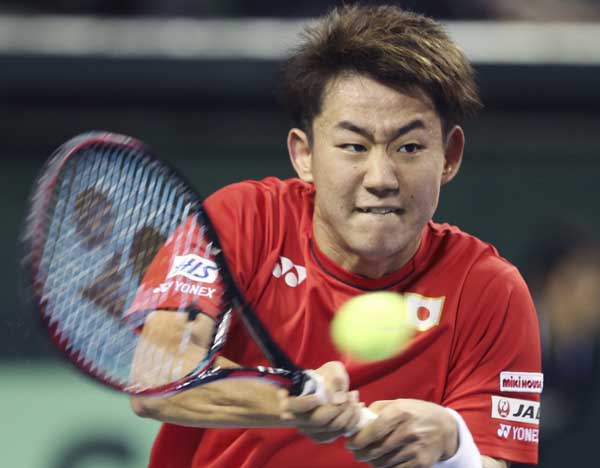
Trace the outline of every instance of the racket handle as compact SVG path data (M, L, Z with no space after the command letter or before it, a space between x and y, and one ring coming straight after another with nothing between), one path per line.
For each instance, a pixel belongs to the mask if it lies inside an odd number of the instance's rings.
M362 407L360 412L358 424L353 428L347 431L344 435L347 437L353 436L357 432L372 422L378 417L376 413L365 407Z
M303 390L300 395L316 394L321 404L326 404L328 400L323 377L313 370L306 370L304 371L308 378L304 385ZM358 422L356 426L345 433L345 437L350 437L370 423L378 417L376 413L365 407L362 407L360 413Z
M324 404L328 402L327 393L325 387L324 378L314 370L304 370L304 374L308 377L305 382L303 389L299 396L307 395L312 394L316 395L320 403Z

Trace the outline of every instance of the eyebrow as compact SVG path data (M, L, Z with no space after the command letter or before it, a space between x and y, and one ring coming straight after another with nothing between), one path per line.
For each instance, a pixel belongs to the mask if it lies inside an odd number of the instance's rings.
M344 120L337 123L334 128L336 128L348 130L361 135L371 141L375 141L374 133L369 129L360 126L350 121ZM416 119L395 130L390 139L392 141L416 129L425 129L425 123L420 119Z

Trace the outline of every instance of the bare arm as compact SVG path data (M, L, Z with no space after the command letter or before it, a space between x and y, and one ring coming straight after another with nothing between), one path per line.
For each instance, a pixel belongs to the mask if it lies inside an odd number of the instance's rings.
M454 456L458 450L459 436L459 428L454 417L444 408L434 403L411 399L375 401L369 408L379 417L348 439L346 445L353 453L356 459L374 467L401 466L417 466L430 467L442 460L446 460ZM333 431L324 432L319 428L302 431L309 437L318 443L329 442L342 433ZM482 468L509 468L510 463L477 454L481 459ZM301 398L289 397L286 402L288 410L294 413L303 411Z
M162 397L131 397L131 405L135 413L141 416L182 425L200 427L223 427L284 426L292 423L281 420L276 386L260 382L229 379L203 385L174 395ZM182 376L194 368L205 353L209 338L205 330L211 330L205 324L213 319L199 313L193 323L188 322L187 314L170 311L155 311L146 319L134 360L132 373L133 380L149 384L154 384L164 378L165 369L156 370L149 365L155 360L148 354L157 352L156 348L160 345L160 351L169 356L179 363L179 367L167 370L171 373L169 379ZM235 363L220 356L217 360L217 365L223 367L240 367ZM190 341L184 349L179 348L187 327L191 327Z
M481 456L483 468L510 468L511 463L504 460L496 459L489 457L485 456Z
M159 398L147 398L133 397L130 404L137 415L180 425L199 427L271 427L294 426L294 421L285 421L280 418L276 388L271 385L246 381L242 383L224 380L188 390L175 395Z
M298 421L294 418L282 417L281 403L278 394L279 387L267 383L246 379L225 379L194 388L167 397L133 397L130 402L134 412L140 416L181 425L199 427L283 427L296 426ZM190 326L187 314L170 311L155 311L146 319L134 361L132 375L134 381L156 384L156 379L164 378L164 368L158 371L149 367L148 353L156 353L154 343L160 343L163 350L176 357L180 367L171 369L179 378L194 368L204 354L209 341L206 331L206 322L213 320L202 314L198 315L191 325L191 338L185 349L179 349L186 327ZM352 402L323 406L332 417L351 410ZM240 367L235 362L219 357L216 365L223 367ZM144 343L151 343L150 350ZM318 424L327 423L319 420Z

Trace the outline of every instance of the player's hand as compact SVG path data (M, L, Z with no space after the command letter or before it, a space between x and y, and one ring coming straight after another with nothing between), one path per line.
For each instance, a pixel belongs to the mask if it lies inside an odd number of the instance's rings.
M358 423L361 405L358 401L358 392L349 392L349 381L347 373L341 362L333 361L325 364L316 370L324 379L327 399L329 403L323 404L317 395L290 396L286 390L281 390L278 394L280 401L282 419L293 420L299 431L319 444L332 441L344 434Z
M409 399L400 399L373 402L369 409L378 414L378 418L350 438L346 444L357 460L366 462L377 468L399 467L403 468L422 467L429 467L441 460L445 460L455 454L458 447L458 429L455 421L445 408L431 402Z

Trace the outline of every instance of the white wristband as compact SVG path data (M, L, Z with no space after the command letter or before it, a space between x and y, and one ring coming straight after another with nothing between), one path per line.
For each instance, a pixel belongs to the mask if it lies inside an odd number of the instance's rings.
M461 416L455 411L449 408L445 408L454 418L458 427L458 445L457 452L449 459L434 464L432 468L482 468L482 462L480 453L466 424Z
M315 371L310 369L303 371L309 378L306 382L300 396L311 394L316 395L321 404L327 403L327 395L324 378ZM377 415L366 407L362 407L360 411L360 418L355 428L348 430L345 434L346 437L350 437L377 418Z

